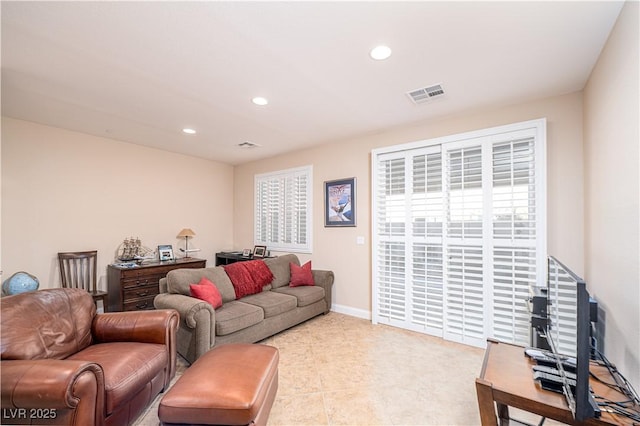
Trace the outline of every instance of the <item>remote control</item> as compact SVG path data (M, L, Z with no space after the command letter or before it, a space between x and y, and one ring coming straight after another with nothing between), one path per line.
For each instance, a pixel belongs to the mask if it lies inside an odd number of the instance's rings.
M525 350L525 354L529 357L539 357L546 356L547 353L541 350L534 348L526 348Z
M532 368L534 372L540 371L541 372L558 376L562 375L561 374L559 370L553 367L548 366L544 365L536 365L532 367ZM574 372L565 371L565 376L569 379L576 380L577 376Z
M562 377L557 375L547 373L539 371L533 373L533 379L543 382L544 381L553 382L562 385L564 382ZM575 388L576 384L576 380L566 378L566 383Z
M539 357L535 356L530 358L535 361L539 365L544 366L548 366L556 369L558 360L554 358L546 356ZM564 370L567 372L576 373L576 364L569 359L560 361Z

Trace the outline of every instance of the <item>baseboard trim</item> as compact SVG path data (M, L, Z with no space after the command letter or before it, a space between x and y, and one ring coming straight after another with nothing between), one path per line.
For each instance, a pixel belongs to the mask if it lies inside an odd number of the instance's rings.
M364 310L342 305L332 304L331 311L351 316L368 320L371 320L372 316L370 311Z

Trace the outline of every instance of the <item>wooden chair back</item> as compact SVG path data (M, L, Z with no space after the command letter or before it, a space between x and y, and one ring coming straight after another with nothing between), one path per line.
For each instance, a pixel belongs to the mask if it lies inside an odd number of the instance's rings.
M62 288L76 288L83 289L91 293L96 293L97 289L97 250L92 251L80 252L68 252L58 253L58 257L60 269Z

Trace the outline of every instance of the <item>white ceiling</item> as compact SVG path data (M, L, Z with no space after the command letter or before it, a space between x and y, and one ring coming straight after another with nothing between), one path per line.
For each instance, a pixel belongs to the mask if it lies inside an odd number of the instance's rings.
M622 2L116 2L2 2L2 114L12 117L233 164L238 164L326 142L334 141L475 109L507 105L582 90L621 9ZM444 85L445 97L415 106L405 92L438 83ZM370 49L381 42L391 47L394 53L387 61L374 61L367 56ZM271 103L263 108L250 102L252 96L266 96ZM262 146L243 150L236 145L248 140ZM199 132L192 136L181 133L183 127L192 127Z

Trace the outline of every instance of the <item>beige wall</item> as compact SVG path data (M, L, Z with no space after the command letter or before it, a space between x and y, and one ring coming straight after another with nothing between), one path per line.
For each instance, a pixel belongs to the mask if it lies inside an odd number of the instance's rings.
M334 302L338 310L360 316L369 317L371 309L370 157L372 149L534 119L546 117L548 130L548 251L582 274L584 267L582 129L582 97L580 93L566 95L499 109L471 112L458 117L426 122L356 139L346 140L257 162L235 167L235 220L234 239L237 248L253 247L253 178L254 174L312 164L313 168L313 254L301 256L301 260L312 259L314 268L325 268L335 271ZM323 228L323 181L351 177L357 177L357 228ZM364 236L366 245L356 245L357 236Z
M596 297L605 316L605 353L638 389L640 385L640 190L640 139L639 120L640 116L639 59L639 2L627 2L624 7L584 91L585 151L585 191L586 279L590 292Z
M113 262L116 249L125 237L139 237L145 245L155 250L158 244L172 244L176 253L179 246L183 248L184 240L175 237L183 227L191 227L197 233L188 246L202 250L192 255L204 258L212 265L215 252L232 246L233 166L103 138L8 118L2 118L2 232L1 236L3 280L18 271L26 271L38 277L42 289L60 286L57 252L98 249L100 288L106 288L106 264Z

